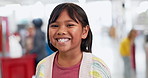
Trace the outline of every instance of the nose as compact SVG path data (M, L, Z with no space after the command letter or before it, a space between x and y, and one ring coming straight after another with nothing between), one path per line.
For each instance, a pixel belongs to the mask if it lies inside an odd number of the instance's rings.
M67 28L63 26L60 26L57 32L57 35L66 35L67 33Z

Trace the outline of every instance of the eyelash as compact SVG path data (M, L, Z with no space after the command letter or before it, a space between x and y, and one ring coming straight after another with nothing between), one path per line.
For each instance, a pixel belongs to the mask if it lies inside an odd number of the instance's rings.
M73 24L68 24L67 27L76 26Z
M68 27L76 26L74 24L67 24L67 28ZM50 27L59 27L59 25L50 25Z
M52 25L49 27L60 27L57 25Z

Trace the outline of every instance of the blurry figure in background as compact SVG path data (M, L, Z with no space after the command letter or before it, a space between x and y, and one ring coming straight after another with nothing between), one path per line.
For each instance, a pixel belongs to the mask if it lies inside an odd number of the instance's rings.
M132 74L133 70L135 74L136 73L136 69L135 56L135 42L134 42L137 35L137 30L133 29L129 32L129 33L127 37L122 40L120 44L120 51L122 58L123 56L124 66L124 78L131 78L131 74L134 75Z
M137 36L137 30L134 30L134 29L130 31L131 45L131 64L133 72L136 73L136 56L135 58L136 52L135 54L136 50L135 39Z
M116 37L116 30L114 26L111 26L109 30L109 34L111 38L115 39Z
M23 23L25 22L22 23L22 22L18 24L17 27L17 31L20 35L21 38L20 43L22 47L23 51L23 55L25 52L25 46L26 34L27 33L26 28L28 25L28 23L27 22Z
M46 45L45 34L41 29L43 23L42 19L38 18L35 19L34 18L32 22L35 28L35 33L33 41L33 49L31 50L30 51L31 54L36 54L37 55L36 60L36 64L42 59L48 55L46 51Z
M27 28L27 34L25 42L25 51L26 53L24 54L31 54L29 53L33 48L33 42L35 34L35 27L33 26L31 26Z

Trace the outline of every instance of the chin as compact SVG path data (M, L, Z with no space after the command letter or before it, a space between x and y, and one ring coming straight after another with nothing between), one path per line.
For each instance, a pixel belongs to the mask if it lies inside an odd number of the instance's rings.
M70 47L68 46L57 46L57 49L60 51L66 51L70 49Z
M65 52L69 50L63 49L58 49L59 52Z

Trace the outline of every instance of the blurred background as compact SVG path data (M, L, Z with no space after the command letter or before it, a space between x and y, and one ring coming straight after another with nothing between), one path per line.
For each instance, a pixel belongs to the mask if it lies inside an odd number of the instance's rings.
M32 78L35 73L36 62L35 62L37 55L33 53L31 53L31 49L33 49L33 44L34 40L33 38L36 31L34 26L32 22L32 20L37 18L41 18L43 22L41 29L46 35L47 31L47 23L51 12L56 5L63 2L72 2L77 4L81 6L86 12L89 20L93 35L93 43L92 50L93 54L97 56L103 60L108 66L110 70L112 77L113 78L124 78L123 74L124 68L124 66L122 58L120 54L119 48L121 40L125 37L127 36L128 32L132 29L136 29L138 32L138 34L135 41L136 47L136 73L134 77L135 78L148 78L147 73L148 75L147 69L148 71L147 65L148 67L148 47L147 43L148 39L148 0L0 0L0 78ZM47 40L45 40L45 51L47 52L47 56L53 53L47 45Z

